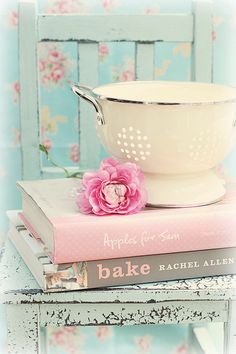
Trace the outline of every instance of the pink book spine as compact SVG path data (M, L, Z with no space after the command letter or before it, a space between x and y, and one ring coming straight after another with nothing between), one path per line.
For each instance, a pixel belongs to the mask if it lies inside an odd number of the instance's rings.
M54 226L54 236L55 246L53 258L53 262L58 263L63 263L104 259L169 253L231 247L236 247L236 220L235 213L231 208L227 211L215 212L213 208L212 212L205 213L197 212L190 214L181 211L175 215L160 216L147 212L139 217L133 218L119 217L110 219L109 216L105 218L89 218L87 222L82 222L78 225L70 217L56 218L50 219Z

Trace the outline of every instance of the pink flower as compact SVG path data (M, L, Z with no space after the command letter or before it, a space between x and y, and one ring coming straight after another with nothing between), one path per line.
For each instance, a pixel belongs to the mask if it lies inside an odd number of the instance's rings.
M9 22L11 27L15 27L18 26L18 13L15 11L11 11L9 14Z
M177 346L176 353L181 354L187 354L188 350L187 346L184 344L182 345L178 347Z
M49 54L49 58L48 56L49 61L53 63L58 62L61 58L62 60L61 54L60 52L56 50L52 50Z
M151 348L152 344L152 337L148 335L145 335L145 336L137 338L136 339L136 343L139 349L139 351L144 352L149 352Z
M13 86L13 87L16 93L17 92L19 95L20 91L20 86L19 82L15 82Z
M121 78L122 81L130 81L134 80L134 74L133 70L127 70L123 72Z
M99 59L102 60L109 54L109 49L107 45L105 44L101 44L99 47Z
M19 146L21 142L21 133L18 129L14 129L13 131L14 137L14 142L15 146Z
M86 9L86 7L84 3L79 0L51 0L51 4L44 10L48 13L84 13Z
M46 75L42 76L41 80L41 84L44 85L45 85L50 82L51 78L49 77L51 76Z
M128 162L123 164L112 158L107 158L102 161L99 170L95 172L85 172L82 183L83 187L78 193L76 201L78 207L80 211L86 214L93 213L97 215L118 214L131 214L136 213L144 207L147 201L147 193L144 184L144 176L140 169L136 164Z
M159 12L159 9L155 8L148 8L145 10L145 14L148 15L153 15Z
M39 60L39 70L41 71L45 70L46 64L45 66L45 61L41 60Z
M79 162L79 149L78 144L73 144L70 149L70 158L72 162L77 163Z
M52 148L52 144L53 145L51 140L47 138L43 141L43 145L45 146L46 150L50 151L49 150Z
M65 75L65 73L64 68L58 65L59 66L55 66L52 71L51 74L51 76L52 80L57 82L58 81L62 79Z
M12 91L13 96L13 100L14 102L18 102L19 98L20 90L20 85L18 81L17 81L13 83L12 83L10 87Z
M98 328L97 326L96 332L96 336L99 340L103 340L107 338L108 337L112 336L112 328L107 326L99 326Z
M116 1L114 0L102 0L102 5L104 9L109 10L115 7L116 5Z
M217 38L217 32L216 31L212 31L212 39L214 42Z

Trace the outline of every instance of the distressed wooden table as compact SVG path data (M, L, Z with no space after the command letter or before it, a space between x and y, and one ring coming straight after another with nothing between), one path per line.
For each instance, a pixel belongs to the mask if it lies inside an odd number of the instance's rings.
M68 292L48 294L42 292L25 264L12 245L8 241L3 255L0 268L1 301L7 306L8 347L9 353L28 354L45 352L42 327L50 326L128 325L149 324L163 324L224 322L225 338L225 353L230 354L236 353L236 276L225 276L157 283L96 290Z

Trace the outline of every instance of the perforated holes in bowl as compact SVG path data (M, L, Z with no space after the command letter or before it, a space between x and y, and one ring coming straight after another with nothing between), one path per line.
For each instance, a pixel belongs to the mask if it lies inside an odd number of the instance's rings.
M208 161L214 157L218 150L218 140L216 135L214 131L208 129L204 131L200 131L198 135L193 137L191 142L189 146L189 156L192 160L201 162Z
M117 139L116 141L119 146L120 151L129 159L133 158L133 160L138 161L141 159L143 161L147 159L147 157L151 155L150 148L151 150L151 145L148 141L148 139L147 135L143 135L140 129L135 129L132 125L127 128L123 127L120 132L117 133Z

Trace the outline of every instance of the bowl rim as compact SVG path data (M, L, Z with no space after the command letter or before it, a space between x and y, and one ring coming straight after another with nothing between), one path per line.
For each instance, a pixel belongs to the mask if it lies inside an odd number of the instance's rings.
M134 81L129 81L110 83L93 88L92 91L96 99L103 101L110 101L120 103L142 104L147 105L175 106L197 106L212 105L230 103L236 103L236 87L230 85L211 83L192 81L180 81L154 80L150 81L144 80L132 80ZM112 86L132 84L151 84L170 84L181 85L185 84L192 85L203 85L211 87L215 87L224 88L235 90L235 97L228 99L223 99L225 100L219 99L215 100L190 102L171 102L155 101L139 100L113 97L108 95L100 94L96 92L97 89L104 88Z

